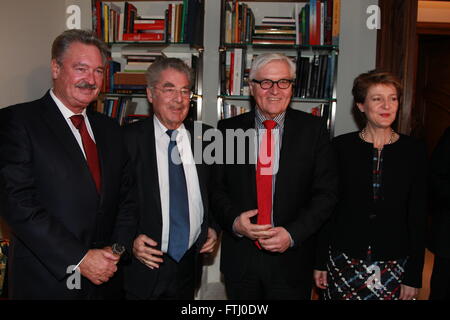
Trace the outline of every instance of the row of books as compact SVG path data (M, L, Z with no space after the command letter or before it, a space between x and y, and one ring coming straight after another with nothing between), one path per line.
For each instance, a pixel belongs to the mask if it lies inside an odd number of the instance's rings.
M131 97L105 97L107 98L97 100L97 101L93 107L93 110L106 115L116 120L121 125L122 125L128 122L127 119L130 115L134 115L137 105L136 101L133 101Z
M306 3L294 3L292 16L264 16L261 21L261 24L255 24L255 16L252 9L245 3L241 3L239 0L225 1L223 35L225 43L245 43L275 45L338 45L340 31L339 27L340 21L340 0L310 0Z
M301 50L294 56L289 56L296 65L296 79L294 84L293 93L294 97L304 98L327 99L332 98L333 83L336 64L336 55L332 53L310 56L302 56ZM242 48L236 48L222 52L220 59L221 71L221 95L229 95L248 96L250 92L248 78L250 69L252 62L256 55L252 53L246 53L246 50Z
M223 102L220 118L221 116L221 119L226 119L245 113L249 111L250 110L246 107L238 106L234 104L226 103L228 102Z
M93 27L98 37L107 43L122 42L148 42L165 43L165 42L198 44L202 41L203 20L202 16L204 9L202 0L183 0L182 3L174 4L170 3L161 15L145 15L139 14L136 6L129 2L119 3L105 2L97 0L93 2Z

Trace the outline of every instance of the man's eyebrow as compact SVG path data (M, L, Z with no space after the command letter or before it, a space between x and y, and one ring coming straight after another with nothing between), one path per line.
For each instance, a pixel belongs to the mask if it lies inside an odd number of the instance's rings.
M76 62L78 63L74 63L73 66L74 67L84 67L89 68L89 65L85 63L81 62ZM94 69L99 69L103 70L105 69L104 66L99 66Z
M77 62L72 65L75 67L79 66L86 67L90 67L86 64L87 63Z
M164 87L174 87L176 86L172 83L170 82L166 82L161 86Z

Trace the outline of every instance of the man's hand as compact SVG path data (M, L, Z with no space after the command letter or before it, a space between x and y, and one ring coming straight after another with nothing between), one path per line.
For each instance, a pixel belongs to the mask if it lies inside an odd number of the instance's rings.
M266 237L258 238L258 241L263 249L272 252L284 253L291 245L291 238L287 230L283 227L273 227L265 233L269 236Z
M250 218L258 214L258 210L256 209L247 211L240 214L236 219L234 223L233 228L235 232L248 238L252 240L268 238L273 235L273 231L269 231L273 228L270 224L266 225L260 225L251 223Z
M144 234L140 234L134 241L133 252L136 258L144 264L151 269L159 268L159 264L163 262L162 255L163 257L163 252L153 247L158 246L158 243Z
M109 249L105 248L103 249L93 249L89 250L80 264L79 267L81 275L89 279L93 284L99 285L103 283L108 281L114 274L118 270L116 265L120 258L112 253Z
M200 253L209 253L213 252L215 246L217 242L217 234L215 230L211 228L208 228L208 231L207 240L202 247L202 248L200 251Z

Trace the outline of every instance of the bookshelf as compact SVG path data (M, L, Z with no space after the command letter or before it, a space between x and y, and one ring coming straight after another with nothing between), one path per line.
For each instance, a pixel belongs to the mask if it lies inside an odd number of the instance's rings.
M189 117L194 120L201 119L203 100L202 96L203 60L203 26L204 0L158 0L137 0L133 1L113 0L107 1L91 0L92 20L92 28L98 36L110 46L111 56L106 69L103 88L97 102L92 106L95 110L114 118L121 124L140 119L152 114L151 107L146 98L146 88L145 71L154 60L161 56L180 58L194 70L195 78L193 85L193 95Z
M253 0L243 1L221 0L220 61L217 105L219 117L224 118L248 111L252 106L253 102L249 92L247 77L253 59L256 55L266 52L282 52L291 58L297 66L297 73L291 107L326 118L330 134L334 137L334 129L337 101L336 89L339 48L339 14L340 0L269 1Z

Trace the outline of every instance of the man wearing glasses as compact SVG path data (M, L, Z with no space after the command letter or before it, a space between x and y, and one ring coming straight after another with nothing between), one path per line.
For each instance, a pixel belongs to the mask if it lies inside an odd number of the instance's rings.
M293 90L292 86L295 76L295 65L285 54L267 53L258 56L253 62L249 77L251 94L255 101L255 108L250 112L233 118L220 121L218 127L226 140L231 138L229 131L252 130L255 134L257 161L251 161L251 156L245 157L246 164L229 163L218 165L215 171L215 191L212 206L218 222L224 231L222 242L221 270L224 275L227 296L232 299L310 299L314 253L314 235L331 213L337 198L337 177L325 122L303 112L289 108ZM242 152L251 153L252 143L247 143L247 150L236 149L234 153L235 159ZM231 150L224 149L226 159ZM223 145L232 145L227 140Z
M128 299L162 300L169 299L193 299L195 289L201 269L199 253L207 253L212 251L217 239L216 230L209 228L208 193L211 188L208 184L210 173L210 166L194 161L194 147L199 146L206 147L203 141L194 144L194 139L201 139L197 132L202 134L208 127L199 123L194 136L194 122L185 120L189 111L192 82L192 71L182 60L174 58L163 58L153 63L147 71L147 97L153 108L154 116L146 120L132 124L125 129L126 140L135 170L139 196L140 216L137 236L134 242L132 263L126 270L125 285Z

